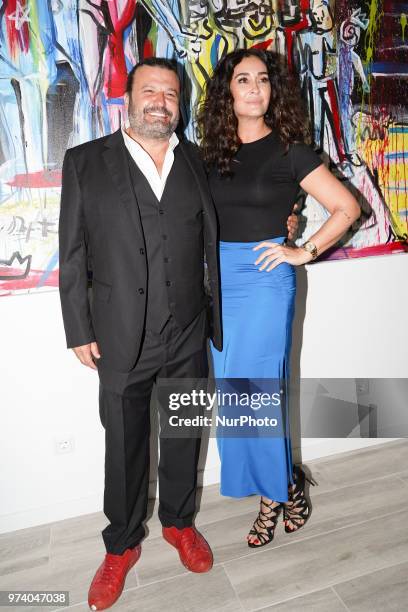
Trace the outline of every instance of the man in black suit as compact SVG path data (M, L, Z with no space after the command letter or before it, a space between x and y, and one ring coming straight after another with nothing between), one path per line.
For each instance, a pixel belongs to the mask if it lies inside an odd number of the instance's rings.
M207 377L206 339L208 332L207 308L209 300L204 290L204 252L206 259L212 296L211 336L216 346L221 347L217 253L217 223L202 165L194 145L177 139L175 132L179 117L180 82L175 67L170 61L156 58L141 63L130 73L125 101L130 124L113 134L68 150L64 159L60 223L60 293L67 343L84 365L98 369L100 380L100 413L106 436L104 512L111 523L102 532L107 554L94 579L89 592L89 604L94 610L109 607L120 595L127 572L140 556L140 547L147 510L149 469L150 398L155 378L203 378ZM161 438L159 470L159 513L165 539L176 547L185 566L195 572L209 571L213 563L210 547L192 524L195 507L196 480L200 438ZM88 268L92 270L92 303L88 299Z
M160 58L150 58L137 65L129 74L125 103L129 120L125 126L113 134L68 150L64 160L60 223L60 293L67 343L83 364L98 370L100 381L100 414L106 437L104 510L110 524L102 531L107 553L91 584L88 599L91 609L104 609L112 605L121 594L127 573L140 557L140 542L144 535L143 523L147 513L149 466L149 404L153 385L157 378L201 379L207 377L206 339L209 334L218 350L222 346L217 255L217 222L204 171L196 147L190 143L178 140L175 131L179 118L180 83L174 63ZM213 566L211 548L193 525L200 437L160 439L159 486L159 512L164 538L178 550L181 561L192 572L206 572ZM204 253L208 270L210 298L204 290ZM88 298L88 269L92 271L92 300Z

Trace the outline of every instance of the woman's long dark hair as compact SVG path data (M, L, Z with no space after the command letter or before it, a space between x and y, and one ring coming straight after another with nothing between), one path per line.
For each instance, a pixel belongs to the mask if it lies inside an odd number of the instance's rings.
M256 49L241 49L228 54L217 64L212 77L207 83L204 99L200 106L197 118L199 138L204 159L208 167L215 166L221 175L230 175L230 164L241 143L237 132L238 122L233 110L233 99L230 89L230 85L235 67L246 57L258 57L266 66L271 86L271 96L269 106L264 118L267 125L278 134L286 149L293 142L310 142L310 130L307 115L304 110L298 80L290 74L282 56L273 52Z

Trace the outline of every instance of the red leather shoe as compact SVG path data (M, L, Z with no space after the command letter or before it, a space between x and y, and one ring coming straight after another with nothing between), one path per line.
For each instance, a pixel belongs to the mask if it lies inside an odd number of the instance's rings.
M122 593L128 571L133 567L138 560L141 554L141 546L137 545L136 547L127 549L122 555L118 555L107 553L104 560L96 572L89 589L88 596L88 601L89 607L93 610L103 610L110 607L115 603Z
M178 550L180 559L184 566L190 571L198 573L208 572L212 568L213 562L213 557L211 549L209 545L201 534L193 527L189 527L181 529L174 527L163 527L162 531L164 539L172 545Z

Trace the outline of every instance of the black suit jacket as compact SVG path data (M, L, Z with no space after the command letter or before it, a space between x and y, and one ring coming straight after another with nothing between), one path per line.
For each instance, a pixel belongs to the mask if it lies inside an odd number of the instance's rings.
M60 253L60 296L68 349L97 340L104 366L120 372L127 372L134 367L139 352L144 322L147 276L147 268L142 227L138 208L135 202L121 130L113 134L78 146L67 151L64 158L59 229ZM216 347L222 349L222 338L220 315L218 251L217 246L217 221L203 166L196 146L186 141L180 141L179 146L194 175L203 204L204 245L210 285L211 336ZM91 295L88 291L88 272L91 268L93 277Z

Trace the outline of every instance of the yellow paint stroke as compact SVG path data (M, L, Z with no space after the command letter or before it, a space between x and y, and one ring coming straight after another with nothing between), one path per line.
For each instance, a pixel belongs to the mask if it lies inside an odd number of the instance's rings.
M384 133L381 138L379 133L375 133L375 129L372 125L370 134L366 132L362 137L358 151L361 157L367 165L373 175L377 174L379 188L386 204L391 214L392 227L397 236L401 237L408 236L408 174L406 162L403 157L388 159L387 155L401 153L408 150L408 133L403 130L399 131L397 123L392 122L387 126L383 126ZM365 121L367 122L367 115Z
M356 143L358 147L360 143L359 139L361 131L361 121L363 110L366 105L366 97L368 94L368 105L371 113L372 108L371 104L371 81L372 79L371 70L367 71L367 67L372 63L374 54L374 49L377 33L380 28L384 14L383 10L379 9L379 5L382 6L381 0L370 0L368 14L369 18L369 22L365 37L365 47L361 55L365 54L365 58L362 56L362 61L367 73L368 71L367 79L370 86L370 90L368 93L363 92L362 96L360 114L357 127L357 136Z
M407 16L405 13L401 13L400 21L402 32L402 39L405 43L405 29L407 26Z
M366 32L365 41L365 61L363 58L363 63L367 66L371 62L373 58L376 35L380 27L382 19L384 12L378 8L379 0L370 0L368 15L369 17L369 24Z

